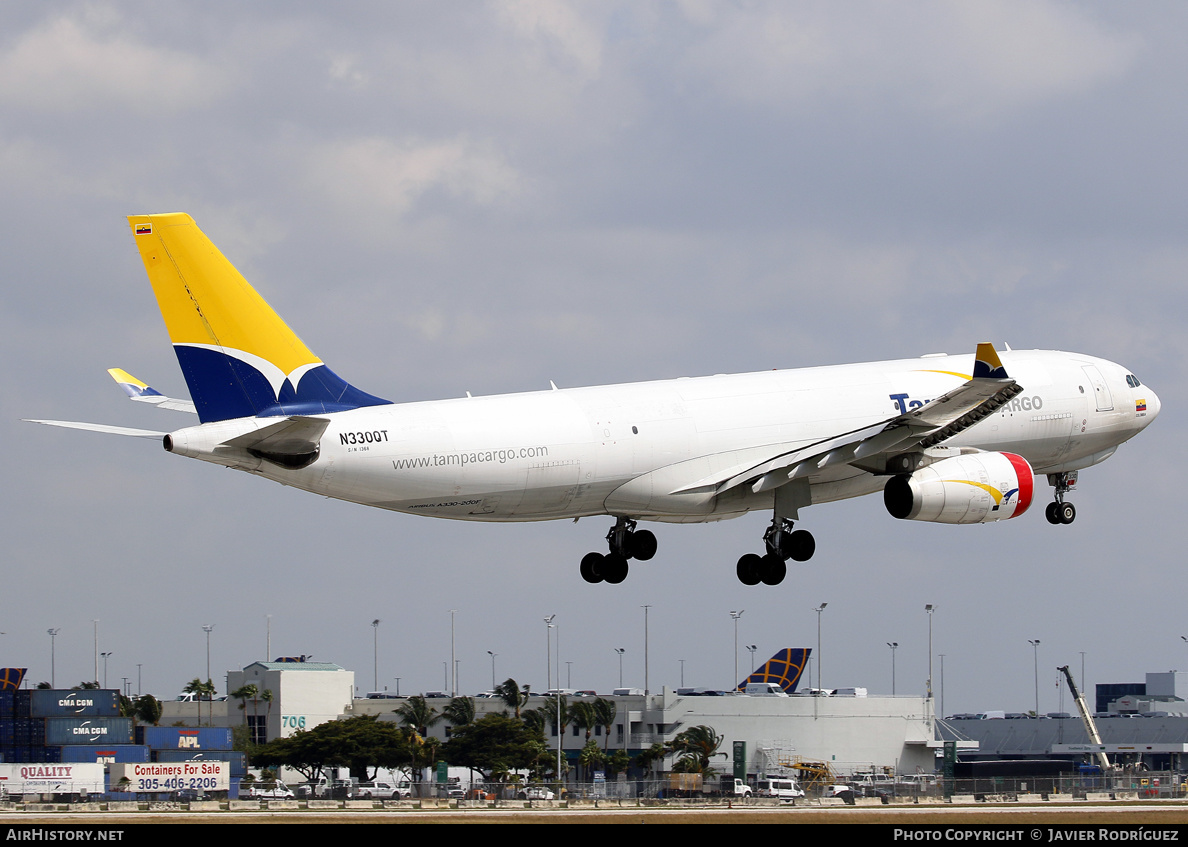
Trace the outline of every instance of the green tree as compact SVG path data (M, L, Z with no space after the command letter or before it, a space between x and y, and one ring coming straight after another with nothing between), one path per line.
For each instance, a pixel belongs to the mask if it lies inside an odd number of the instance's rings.
M712 775L716 770L709 765L713 757L720 756L728 758L728 753L718 751L724 736L718 735L710 726L700 725L685 730L677 735L669 744L669 749L679 757L673 768L673 772L700 773L706 776Z
M593 739L588 739L578 756L578 762L582 769L582 778L587 781L591 772L599 767L606 760L606 756Z
M307 731L300 731L289 737L277 739L257 748L254 758L254 765L269 768L288 766L298 771L308 780L317 780L328 767L347 766L353 777L366 781L373 780L379 767L391 769L405 767L413 763L409 745L409 733L391 721L379 721L377 716L359 716L344 720L327 722Z
M585 731L585 741L590 742L592 732L597 723L597 718L593 704L584 700L580 700L568 707L569 717L569 723Z
M521 688L513 678L509 678L495 688L495 695L503 701L505 705L512 709L516 718L520 719L522 708L529 700L529 686L525 685Z
M450 765L463 766L483 773L486 778L493 781L500 776L505 777L511 770L535 768L542 754L548 755L543 736L529 729L522 721L504 714L490 714L472 723L458 728L451 739L441 747L441 755Z
M394 712L400 719L401 725L414 730L423 737L428 735L429 728L438 723L443 719L437 712L422 695L416 695L411 697Z
M617 716L617 706L615 702L598 696L593 703L597 725L603 727L604 733L604 740L603 749L605 753L608 748L611 729Z
M472 697L453 697L442 711L442 718L455 728L473 723L476 716L475 702Z
M144 694L134 701L133 713L139 721L157 726L163 713L163 703L151 694Z

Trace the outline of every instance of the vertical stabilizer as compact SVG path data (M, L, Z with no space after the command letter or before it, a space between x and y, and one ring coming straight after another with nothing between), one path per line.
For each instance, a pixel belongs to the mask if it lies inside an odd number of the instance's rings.
M196 225L188 214L132 215L128 219L198 414L204 423L242 417L327 413L390 402L356 389L332 372L296 335Z
M737 690L745 691L748 684L771 683L778 685L789 695L793 694L807 664L812 649L806 648L784 648L753 672L739 684Z

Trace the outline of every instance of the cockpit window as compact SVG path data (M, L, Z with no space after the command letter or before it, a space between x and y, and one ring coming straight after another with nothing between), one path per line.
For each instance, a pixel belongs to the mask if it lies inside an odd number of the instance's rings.
M1141 386L1141 382L1139 381L1137 377L1132 374L1128 374L1126 377L1126 381L1129 386L1133 388L1137 388Z

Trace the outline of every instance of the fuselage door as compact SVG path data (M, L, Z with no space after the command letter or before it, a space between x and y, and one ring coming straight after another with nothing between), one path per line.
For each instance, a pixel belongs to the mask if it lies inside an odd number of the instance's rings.
M1097 411L1113 411L1112 395L1107 382L1097 367L1093 365L1082 365L1083 369L1093 389L1094 393Z

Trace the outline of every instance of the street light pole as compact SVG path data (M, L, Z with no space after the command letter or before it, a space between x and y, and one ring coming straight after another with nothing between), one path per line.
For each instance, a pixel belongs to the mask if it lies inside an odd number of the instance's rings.
M896 692L896 685L895 652L898 646L898 642L887 642L887 646L891 649L892 669L892 696L895 696Z
M645 647L644 651L645 659L645 686L644 690L645 696L650 694L649 683L649 639L648 616L651 605L641 605L645 612Z
M925 610L928 614L929 630L929 634L928 643L929 651L927 691L927 697L930 702L933 696L933 688L932 684L933 674L933 667L932 663L933 653L933 643L932 636L933 632L932 625L934 606L933 604L926 604Z
M491 657L492 686L492 692L495 692L496 684L495 658L497 654L489 650L487 652Z
M60 632L60 628L51 628L46 631L51 637L51 688L56 688L56 678L55 674L56 662L56 651L55 647L56 635Z
M206 634L207 676L208 681L211 680L210 641L210 636L213 629L213 625L203 625L202 628Z
M1034 665L1035 685L1035 709L1034 714L1037 719L1039 716L1038 683L1038 647L1040 643L1040 639L1030 640L1027 642L1033 646Z
M737 680L738 676L737 664L738 658L737 648L738 644L738 621L746 610L739 610L737 611L730 611L730 615L734 622L734 665L733 680L735 684L732 686L732 690L737 690L738 684Z
M817 668L817 689L823 689L822 676L821 651L821 614L828 604L824 602L813 610L817 613L818 621Z
M378 627L381 622L381 619L374 619L371 623L373 630L373 677L374 691L379 692L378 681Z
M623 688L623 656L625 652L625 648L614 648L614 651L618 654L619 666L619 688Z

